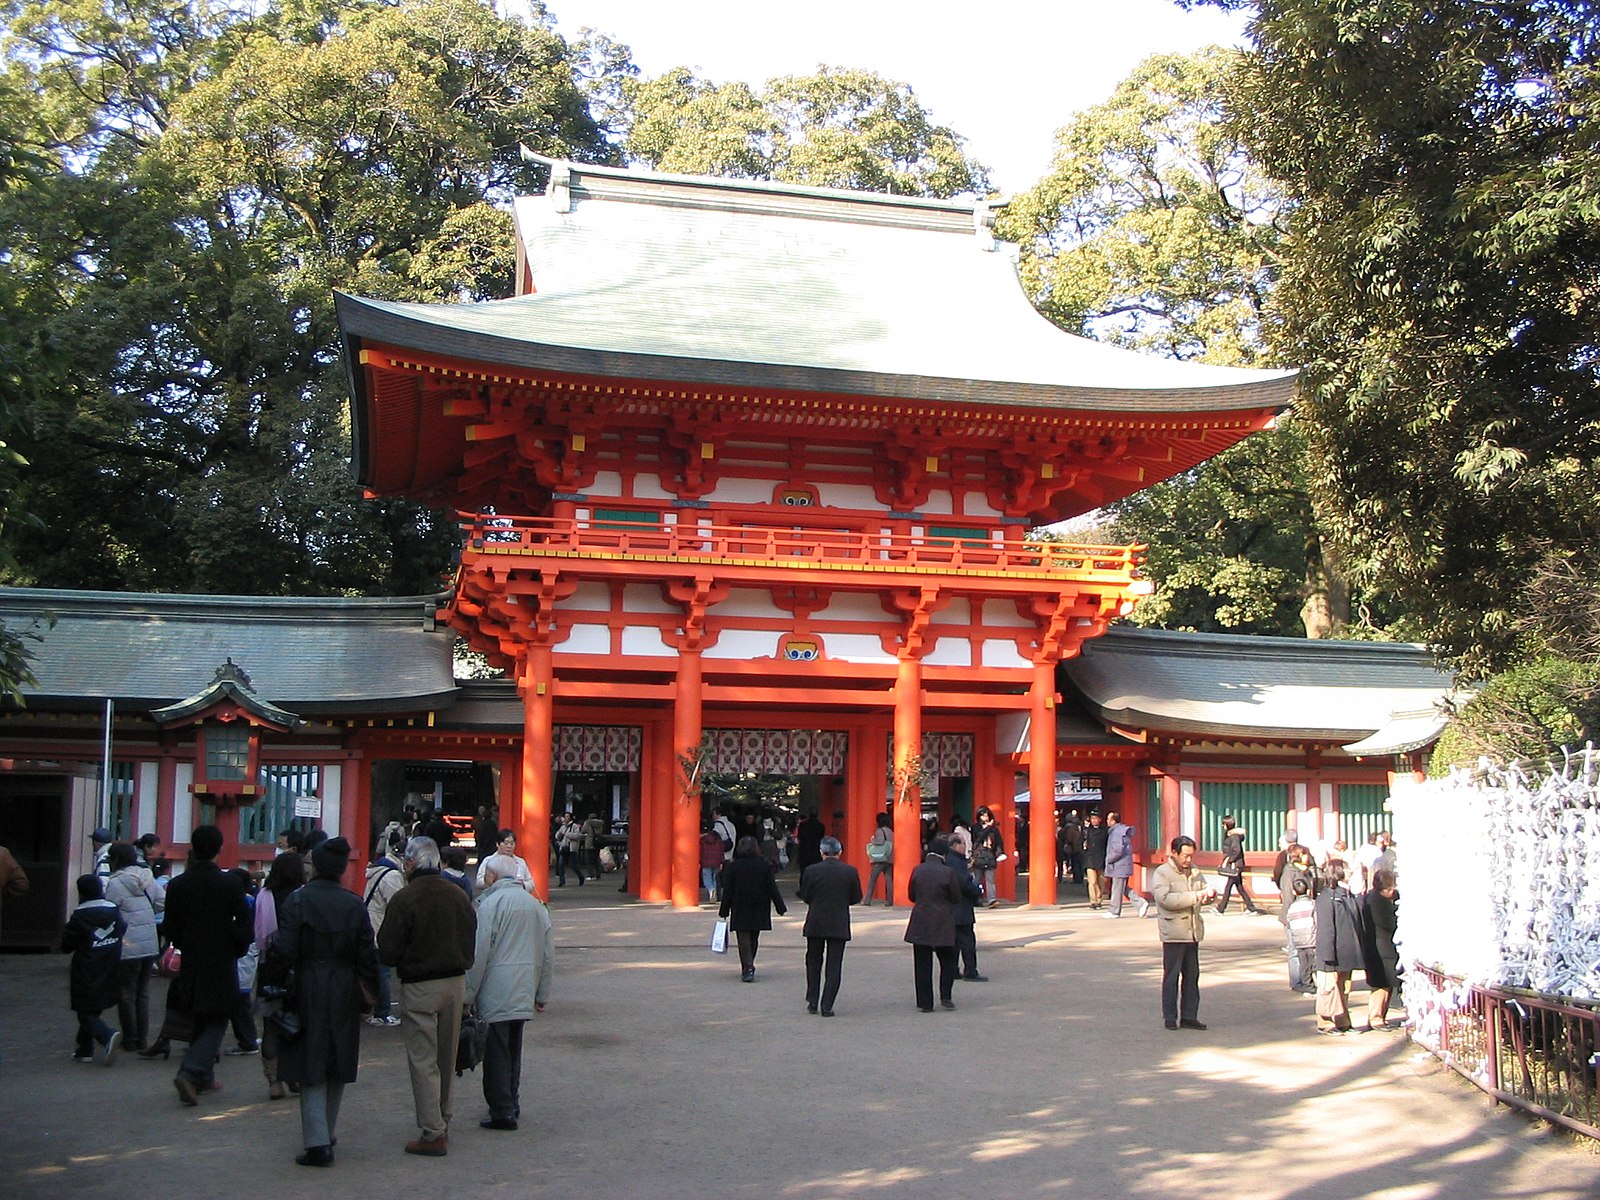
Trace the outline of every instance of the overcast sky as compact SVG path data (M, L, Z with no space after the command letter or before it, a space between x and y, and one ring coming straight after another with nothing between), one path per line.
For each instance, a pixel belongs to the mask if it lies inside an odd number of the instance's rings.
M966 137L968 152L989 167L996 187L1008 193L1031 187L1049 166L1054 133L1075 112L1103 100L1140 60L1152 54L1241 42L1242 17L1209 9L1186 13L1168 0L989 0L988 4L945 0L805 0L780 4L735 0L547 0L561 32L570 36L587 25L631 46L635 63L649 76L683 64L719 83L737 79L757 86L773 76L813 73L818 65L865 68L910 85L935 119Z

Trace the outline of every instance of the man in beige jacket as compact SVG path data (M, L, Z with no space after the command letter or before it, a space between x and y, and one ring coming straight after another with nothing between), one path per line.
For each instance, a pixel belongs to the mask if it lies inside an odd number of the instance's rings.
M1164 956L1162 988L1162 1007L1165 1026L1169 1031L1181 1028L1204 1030L1207 1026L1198 1020L1200 962L1199 945L1205 935L1201 907L1215 898L1217 893L1193 866L1196 844L1191 837L1179 836L1171 840L1169 857L1154 873L1153 889Z

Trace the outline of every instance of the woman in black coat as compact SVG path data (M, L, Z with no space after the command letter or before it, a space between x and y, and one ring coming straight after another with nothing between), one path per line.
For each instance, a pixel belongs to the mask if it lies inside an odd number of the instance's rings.
M1393 872L1380 868L1373 873L1370 889L1363 898L1362 946L1365 972L1369 989L1368 1006L1368 1022L1370 1027L1389 1027L1388 1011L1393 995L1400 987L1399 955L1394 940L1397 924L1398 893Z
M285 979L291 966L294 973L294 997L286 1006L299 1017L300 1033L279 1039L277 1074L282 1082L299 1085L304 1152L294 1160L302 1166L332 1166L335 1131L344 1086L356 1079L360 1048L360 1013L371 1004L363 994L377 996L378 960L372 929L363 900L340 883L349 861L350 845L343 837L320 843L311 854L315 877L285 900L264 975L270 983Z
M787 910L771 866L761 854L760 844L753 836L745 835L737 841L733 858L723 869L720 886L720 916L729 919L729 928L737 937L743 983L755 980L755 961L761 931L770 930L772 911L784 916Z
M1323 886L1316 898L1317 935L1316 956L1318 991L1316 1008L1319 1033L1344 1033L1350 1031L1349 994L1352 973L1363 966L1361 910L1357 900L1344 886L1345 866L1335 860L1326 867Z

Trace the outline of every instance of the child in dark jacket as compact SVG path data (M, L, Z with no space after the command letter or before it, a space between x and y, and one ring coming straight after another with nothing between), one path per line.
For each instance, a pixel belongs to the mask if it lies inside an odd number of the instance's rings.
M117 1006L120 991L118 974L126 925L115 903L104 899L101 879L92 873L79 876L76 886L80 902L66 924L60 948L73 955L70 971L70 1003L79 1021L74 1061L84 1063L99 1061L106 1066L112 1065L121 1034L99 1017L104 1009Z

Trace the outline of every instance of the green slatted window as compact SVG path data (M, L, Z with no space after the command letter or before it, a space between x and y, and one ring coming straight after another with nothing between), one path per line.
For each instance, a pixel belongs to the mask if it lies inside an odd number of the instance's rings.
M133 841L142 832L133 829L133 815L135 764L130 762L112 762L111 774L105 802L101 806L98 823L110 831L116 841Z
M261 768L259 780L264 792L254 805L240 807L240 845L261 845L274 843L280 830L289 828L310 829L321 823L305 819L295 820L295 800L302 796L320 795L320 767L311 765L272 764Z
M1146 847L1152 850L1162 849L1166 846L1167 840L1162 821L1161 786L1160 780L1152 779L1147 781L1145 803L1144 826L1146 833Z
M1289 785L1280 783L1234 782L1205 782L1200 785L1200 850L1207 853L1220 851L1223 838L1220 819L1230 813L1248 835L1245 844L1246 851L1274 850L1288 825Z
M596 525L635 525L660 526L662 522L662 514L658 511L623 509L597 508L593 512L593 520Z
M1390 817L1383 809L1390 795L1387 785L1364 785L1342 784L1338 786L1339 834L1351 849L1363 844L1374 831L1389 828Z

